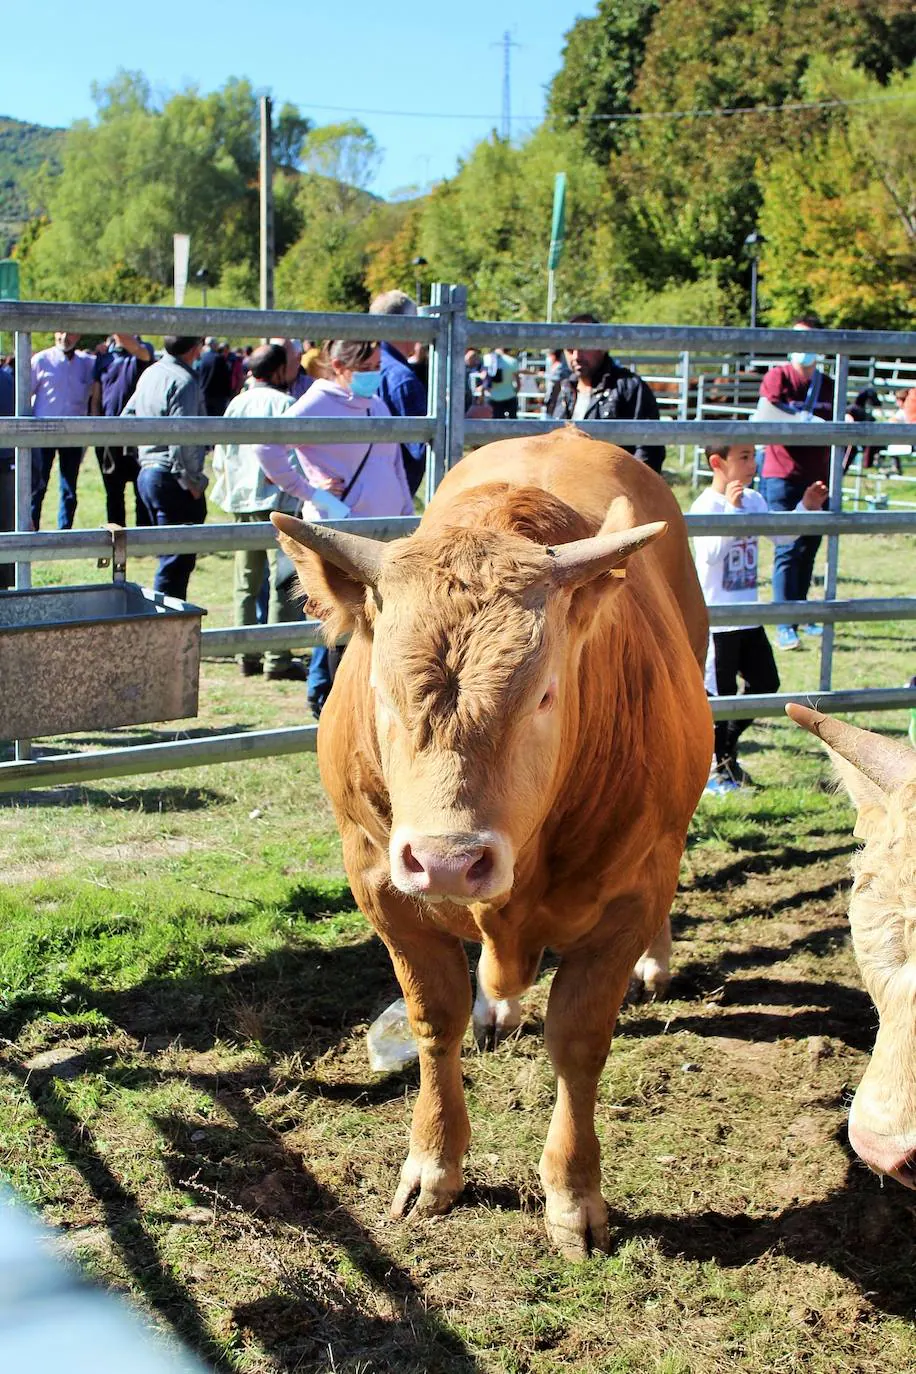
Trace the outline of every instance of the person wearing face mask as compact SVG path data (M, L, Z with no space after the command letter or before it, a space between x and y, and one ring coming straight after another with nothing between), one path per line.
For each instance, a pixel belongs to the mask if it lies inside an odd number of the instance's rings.
M331 490L343 504L342 513L362 517L413 515L413 502L401 459L399 443L391 442L324 444L305 441L295 445L306 480L313 488L326 489L330 479ZM336 340L326 343L320 352L324 376L318 377L308 391L286 411L288 417L303 416L330 418L388 416L391 412L377 394L380 381L380 350L377 342ZM332 666L328 650L318 647L312 651L307 688L308 700L314 714L318 717L331 686ZM306 500L302 514L306 520L320 519L325 513Z
M324 516L338 514L343 508L332 492L336 483L329 477L323 490L307 483L287 444L251 444L231 442L216 445L213 460L214 481L210 501L231 514L237 523L266 522L273 510L297 515L304 501ZM237 549L234 559L235 625L255 625L257 600L266 575L269 571L268 624L295 622L302 616L290 562L275 545L272 549ZM287 391L290 360L285 344L272 343L255 348L249 359L249 385L228 403L226 418L266 419L286 414L293 403ZM237 661L244 677L263 673L269 679L306 680L305 664L285 650L266 652L263 663L259 654L242 654Z
M760 398L788 413L795 414L805 410L826 422L833 418L834 381L819 369L817 354L806 347L802 336L798 350L790 353L788 363L775 366L766 373L760 387ZM766 446L762 471L762 493L771 511L787 511L796 509L806 489L816 482L829 484L830 446L791 446L776 444ZM775 547L772 583L774 601L802 601L807 599L821 537L805 536ZM791 650L799 647L798 625L777 626L776 642L779 649ZM805 315L796 319L792 326L801 333L825 327L817 315ZM822 626L809 624L803 627L804 634L822 635Z

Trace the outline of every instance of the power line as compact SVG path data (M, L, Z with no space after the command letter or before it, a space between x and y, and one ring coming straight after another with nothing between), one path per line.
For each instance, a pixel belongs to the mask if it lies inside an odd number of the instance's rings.
M739 115L764 115L811 109L841 108L912 99L916 98L916 93L902 92L847 100L842 99L802 102L788 102L778 105L768 105L668 111L624 113L608 115L583 115L575 122L620 122L673 119L728 117ZM432 119L458 119L498 124L506 112L499 115L469 112L416 111L366 108L358 109L351 106L328 105L305 102L302 109L367 116ZM512 122L539 122L545 116L532 114L508 115Z

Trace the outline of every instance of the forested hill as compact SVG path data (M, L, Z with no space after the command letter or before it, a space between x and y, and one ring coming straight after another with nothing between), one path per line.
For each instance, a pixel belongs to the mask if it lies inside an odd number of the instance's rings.
M65 130L30 123L0 115L0 254L7 248L6 240L15 236L18 229L28 216L28 208L25 182L28 175L36 170L47 160L57 164Z

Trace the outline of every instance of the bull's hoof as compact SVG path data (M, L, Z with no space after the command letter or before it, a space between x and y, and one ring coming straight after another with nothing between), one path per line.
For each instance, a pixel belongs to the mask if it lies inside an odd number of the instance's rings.
M672 979L670 969L649 956L642 956L638 962L630 978L626 1000L631 1004L638 1004L645 1001L665 1000L668 995Z
M548 1237L553 1247L569 1260L584 1260L594 1252L609 1253L610 1247L607 1207L599 1191L585 1195L576 1195L560 1190L546 1190L546 1226Z
M463 1177L460 1165L444 1165L432 1158L419 1156L412 1152L406 1159L401 1172L400 1182L389 1213L394 1220L427 1218L441 1215L448 1211L463 1190Z
M494 1000L487 997L479 988L473 1008L473 1025L475 1041L479 1050L490 1050L517 1030L522 1020L522 1010L520 1001L513 999Z

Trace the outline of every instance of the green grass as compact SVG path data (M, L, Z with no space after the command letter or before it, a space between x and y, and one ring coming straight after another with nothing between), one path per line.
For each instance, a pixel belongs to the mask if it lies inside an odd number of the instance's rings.
M852 811L827 785L827 767L814 742L781 719L754 725L743 756L760 789L700 803L674 908L676 980L668 1003L626 1009L600 1089L597 1119L615 1251L576 1267L547 1252L536 1168L554 1092L540 1037L551 968L528 997L522 1033L490 1056L468 1048L463 1066L474 1133L465 1196L448 1219L415 1227L386 1220L409 1124L416 1074L373 1076L365 1058L365 1028L395 992L386 954L353 907L314 757L305 755L0 798L0 1169L64 1233L62 1247L102 1281L129 1292L164 1330L180 1333L220 1370L547 1374L555 1370L628 1374L886 1373L916 1367L911 1195L881 1184L850 1156L843 1125L848 1098L863 1069L876 1020L852 963L845 915ZM301 687L240 678L231 662L203 664L200 725L276 726L305 719ZM905 624L840 628L836 686L897 685L912 676L912 629ZM842 594L893 595L912 591L906 539L844 540ZM217 625L231 622L231 558L201 558L190 589ZM815 687L818 657L810 644L778 661L788 691ZM90 453L81 486L81 523L99 522L100 486ZM77 747L179 733L182 723L76 740ZM907 722L900 711L859 720L899 733ZM79 564L42 568L45 580L74 580ZM148 583L153 563L135 560L128 575Z

